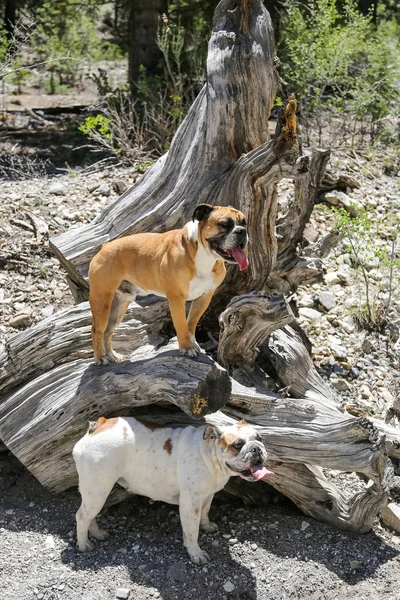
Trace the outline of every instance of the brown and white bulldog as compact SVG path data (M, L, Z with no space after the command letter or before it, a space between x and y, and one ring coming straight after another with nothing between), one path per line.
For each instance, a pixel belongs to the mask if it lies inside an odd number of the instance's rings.
M95 363L104 365L122 359L112 348L112 335L124 316L129 304L137 295L154 294L167 298L181 353L196 356L200 349L195 338L195 329L200 318L207 308L216 289L224 279L226 272L224 261L238 264L241 270L248 268L246 219L241 212L231 207L213 206L201 203L194 209L193 220L180 229L161 233L144 233L119 238L104 244L89 266L90 302L92 314L92 338ZM184 304L189 300L193 301L187 318Z
M267 459L267 453L260 437L255 428L242 421L229 426L219 428L211 426L195 427L159 427L128 417L106 419L102 416L95 424L91 424L87 433L74 447L73 455L78 473L82 503L76 514L78 547L82 551L92 550L94 546L88 539L88 533L102 541L109 535L97 525L96 519L116 481L134 494L144 495L156 500L179 505L184 544L194 564L205 564L211 557L198 546L199 526L206 532L215 532L219 527L209 520L208 514L214 494L225 486L231 476L239 476L250 481L256 481L273 474L264 465Z

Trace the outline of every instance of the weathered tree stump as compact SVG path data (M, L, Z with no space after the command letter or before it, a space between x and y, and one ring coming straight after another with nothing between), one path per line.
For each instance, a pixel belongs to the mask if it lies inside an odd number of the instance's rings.
M297 132L294 97L289 97L273 138L269 139L267 121L278 85L272 24L261 0L222 0L217 7L209 51L206 83L178 131L167 154L160 158L138 183L88 225L53 238L50 243L67 272L76 301L86 300L88 264L103 242L132 233L167 230L185 224L199 202L235 206L244 212L248 220L250 269L240 273L233 265L216 295L213 312L203 322L213 330L212 318L223 309L217 362L203 353L197 360L178 356L176 344L168 339L171 334L169 313L166 301L147 299L142 308L134 302L114 337L116 350L129 355L122 363L95 368L91 360L90 313L87 303L72 307L11 338L1 357L0 438L47 488L60 492L78 482L70 452L90 421L100 416L139 415L155 422L179 425L207 422L218 426L243 417L256 426L264 438L274 475L267 482L292 499L308 515L354 531L367 531L379 510L387 504L393 473L390 458L400 454L399 432L390 425L345 413L340 401L315 370L293 316L283 298L270 292L284 293L322 274L322 258L338 238L333 235L308 247L307 256L297 255L324 173L329 152L322 150L303 152ZM350 499L325 474L324 469L359 473L370 482ZM285 177L294 181L295 198L285 211L280 210L276 183ZM246 497L263 493L264 483L253 484ZM232 481L229 488L232 493L244 494Z
M207 64L207 81L174 138L169 151L129 190L88 225L69 231L50 240L50 245L67 271L72 291L77 302L88 298L87 275L89 262L104 242L129 234L147 231L163 231L181 226L190 219L196 205L202 202L223 205L232 205L244 212L248 220L250 269L238 276L235 268L229 267L228 275L215 299L218 306L226 306L226 298L239 293L263 289L271 274L271 288L279 292L297 285L301 280L314 278L322 273L322 264L314 258L299 258L296 254L296 247L312 209L329 153L315 149L310 157L302 152L296 129L296 120L292 110L283 114L274 137L269 141L268 119L278 85L275 63L274 35L270 17L261 0L222 0L216 8ZM296 201L279 227L285 235L275 232L278 207L276 184L283 176L295 180Z

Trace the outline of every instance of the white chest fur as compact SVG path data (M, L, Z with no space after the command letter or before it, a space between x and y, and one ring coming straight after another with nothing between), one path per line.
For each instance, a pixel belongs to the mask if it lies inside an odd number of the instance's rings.
M196 257L195 269L196 269L194 278L190 282L188 300L193 300L199 297L215 288L214 274L212 270L217 260L214 255L199 242ZM198 221L187 223L189 238L198 242Z

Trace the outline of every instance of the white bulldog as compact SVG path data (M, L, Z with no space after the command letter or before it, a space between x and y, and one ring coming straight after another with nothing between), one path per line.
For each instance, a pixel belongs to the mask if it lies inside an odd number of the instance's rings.
M73 454L79 476L79 486L83 502L76 514L78 547L82 551L92 550L94 546L88 539L88 532L97 539L104 540L109 534L97 526L96 518L116 482L135 494L143 495L156 500L179 505L180 516L185 546L193 563L199 565L207 563L210 559L209 555L198 546L199 526L206 532L215 532L219 527L208 519L208 514L214 494L225 486L231 476L236 475L250 481L255 481L274 474L263 466L268 457L260 436L253 427L242 421L228 427L218 428L212 426L175 428L161 427L129 417L109 418L101 417L96 423L90 424L88 432L74 447Z

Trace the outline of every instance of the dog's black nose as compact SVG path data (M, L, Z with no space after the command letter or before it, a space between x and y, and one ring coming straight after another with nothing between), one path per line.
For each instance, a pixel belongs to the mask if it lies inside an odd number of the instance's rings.
M234 230L234 233L239 237L243 239L245 239L247 235L247 232L245 227L241 226L236 226Z

